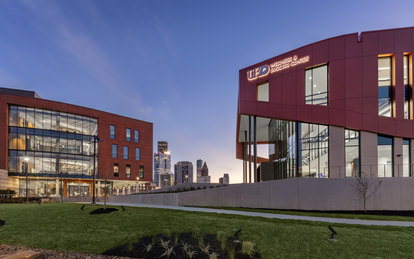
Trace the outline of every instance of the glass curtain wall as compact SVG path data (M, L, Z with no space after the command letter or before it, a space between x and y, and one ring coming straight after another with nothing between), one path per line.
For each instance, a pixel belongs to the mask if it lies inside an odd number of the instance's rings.
M351 130L345 129L345 149L346 177L360 177L360 168L359 147L359 133L360 132Z
M57 188L56 188L58 184L60 183L55 180L34 180L30 179L29 178L27 187L28 191L29 197L38 196L44 197L55 196ZM22 197L26 196L26 181L20 178L19 183L19 196Z
M298 122L298 133L299 139L298 144L299 166L298 168L300 177L306 177L327 178L329 175L328 143L329 137L328 127L325 125L312 124Z
M378 177L393 177L393 153L392 149L393 145L393 139L394 138L385 136L379 135L378 136L377 144L378 150Z
M379 57L378 60L378 113L380 116L391 117L392 115L392 59L391 55L386 57Z
M295 177L296 175L296 160L296 138L297 140L296 131L296 124L295 122L279 120L271 120L269 124L269 135L270 139L269 150L269 155L270 159L274 164L274 174L275 179L281 179Z
M10 106L9 113L9 172L17 174L26 174L26 172L37 176L46 176L67 175L83 177L88 177L92 175L93 171L93 156L94 152L93 139L97 134L97 120L93 118L47 110L16 106Z
M279 120L272 120L269 124L269 133L270 141L269 150L270 160L274 162L275 179L295 177L310 177L325 178L329 176L329 155L328 151L329 147L329 135L328 126L324 125L313 124L298 122L294 122Z

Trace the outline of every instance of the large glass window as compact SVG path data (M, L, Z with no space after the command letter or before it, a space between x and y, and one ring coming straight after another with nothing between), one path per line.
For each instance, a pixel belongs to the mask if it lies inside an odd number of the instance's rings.
M410 139L403 139L403 165L402 172L403 177L407 177L411 176L411 172L412 168L411 168L410 143Z
M270 83L267 82L257 85L257 99L258 101L269 102L269 84Z
M129 157L129 156L128 152L129 154L128 150L129 152L128 146L124 146L123 152L124 150L123 155L124 159L128 159Z
M93 144L91 135L97 134L97 120L93 118L54 111L27 107L15 106L9 106L9 173L18 175L23 173L37 174L37 176L43 176L56 177L58 174L64 176L68 175L73 176L78 175L78 177L91 176L93 167Z
M378 139L377 143L378 147L378 177L393 177L393 154L392 150L393 144L393 139L394 138L385 136L379 135L378 134Z
M328 65L319 66L305 70L305 104L322 105L328 105Z
M131 129L130 128L126 128L126 141L130 141L131 139Z
M392 103L393 99L392 92L392 59L391 55L386 57L379 57L378 60L378 114L381 116L389 117L393 116L392 111Z
M111 139L115 139L115 125L110 125L110 137Z
M281 120L271 120L269 124L269 159L273 161L275 174L273 179L278 179L296 177L311 177L324 178L329 176L329 135L328 126L324 125L313 124L298 122L293 122Z
M410 109L411 105L410 103L412 94L410 82L410 76L411 76L409 64L409 60L410 56L408 55L404 55L404 118L406 119L410 119Z
M140 159L140 148L136 148L136 160L139 161Z
M117 158L117 145L116 144L112 144L112 158Z
M299 148L298 152L299 160L299 175L303 177L311 177L324 178L329 176L328 144L329 136L328 127L324 125L313 124L305 123L298 123Z
M139 141L139 130L135 130L134 133L134 139L135 143L138 143Z
M345 159L346 173L346 177L360 177L360 168L359 147L359 133L360 132L351 130L345 129Z
M269 124L269 135L270 139L269 150L269 156L270 160L274 162L275 179L291 178L296 176L296 140L297 136L296 131L296 123L294 122L279 120L271 120Z
M131 166L130 165L126 165L126 177L129 178L131 177Z

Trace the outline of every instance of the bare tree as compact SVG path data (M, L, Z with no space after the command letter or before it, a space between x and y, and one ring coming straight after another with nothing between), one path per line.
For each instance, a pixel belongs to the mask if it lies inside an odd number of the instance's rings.
M372 176L368 177L357 177L357 181L355 185L354 186L355 190L359 193L359 198L363 200L364 210L365 214L367 212L366 207L367 200L375 194L378 190L382 183L382 180L379 180L377 184L376 183L375 179Z

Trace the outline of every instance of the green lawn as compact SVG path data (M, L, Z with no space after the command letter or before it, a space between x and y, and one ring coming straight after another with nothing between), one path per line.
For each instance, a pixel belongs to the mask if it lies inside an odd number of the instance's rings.
M241 208L231 207L199 207L202 208L209 208L216 209L233 210L240 211L257 212L277 214L294 215L303 216L322 217L337 218L358 219L371 220L394 221L414 221L414 217L404 216L392 216L380 215L358 214L346 214L327 212L317 212L295 211L282 210L264 209Z
M0 243L52 249L71 250L89 253L100 253L109 248L131 241L136 241L139 237L164 232L182 232L196 229L202 233L216 233L223 230L229 235L241 227L241 240L254 242L264 258L403 258L414 257L414 228L392 227L380 227L333 224L338 233L337 242L328 241L329 233L328 224L315 222L271 219L210 213L189 212L148 208L128 208L125 212L120 211L105 215L90 215L88 212L100 206L87 205L84 212L80 211L81 204L56 204L0 204L0 219L7 221L5 226L0 227Z

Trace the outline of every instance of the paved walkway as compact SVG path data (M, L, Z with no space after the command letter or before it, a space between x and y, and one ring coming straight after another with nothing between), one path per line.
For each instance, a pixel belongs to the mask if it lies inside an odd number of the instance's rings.
M108 202L107 205L120 206L140 207L155 208L189 211L201 212L216 213L236 215L251 216L257 217L272 218L282 219L299 220L305 220L312 221L333 223L350 224L364 225L387 226L395 226L410 227L414 227L414 221L393 221L371 220L352 219L338 218L319 217L305 216L278 214L269 213L253 212L246 211L226 210L221 209L201 208L193 207L173 206L161 205L143 204L115 202ZM101 201L97 204L103 204Z

